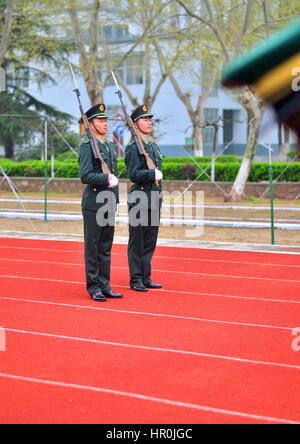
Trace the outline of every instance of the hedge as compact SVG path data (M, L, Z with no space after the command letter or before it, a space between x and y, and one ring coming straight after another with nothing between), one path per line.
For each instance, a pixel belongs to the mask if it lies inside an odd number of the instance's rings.
M196 163L200 164L207 163L211 163L212 161L212 156L205 156L201 157L194 157L190 158L184 157L165 157L163 158L163 162L164 164L169 163L181 163L179 164L191 163L195 164L196 161ZM222 156L217 156L216 161L218 163L236 163L241 164L242 160L242 159L237 156L233 155L220 155ZM193 158L195 162L191 161Z
M177 158L164 159L162 171L166 180L193 180L197 178L200 181L210 181L211 171L211 163L202 161L198 162L199 166L185 158L180 158L180 162ZM44 161L30 161L16 162L6 159L1 159L0 164L6 173L12 177L44 177ZM300 162L273 162L273 177L281 182L296 182L300 181ZM225 163L217 162L215 165L215 180L221 182L233 182L235 179L240 167L240 162L228 162L228 158ZM55 161L54 168L56 178L79 178L79 172L78 161L76 159L65 162ZM254 162L247 182L254 182L267 181L269 178L269 163ZM128 178L124 159L118 159L118 169L120 178ZM51 170L51 163L48 161L48 173L50 176Z

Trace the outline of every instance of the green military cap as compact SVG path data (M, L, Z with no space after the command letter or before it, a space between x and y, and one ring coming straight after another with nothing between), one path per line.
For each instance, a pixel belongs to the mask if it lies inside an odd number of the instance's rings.
M276 113L278 122L284 122L300 136L300 92L298 86L295 88L296 75L299 75L300 61L300 20L278 32L261 44L257 46L232 62L225 67L222 74L222 82L223 86L230 88L242 87L247 85L253 87L260 98L266 103L272 106Z
M146 105L142 105L138 107L131 115L132 120L135 122L139 119L142 118L148 117L152 118L153 116L149 111L148 107Z
M254 84L265 74L269 72L300 52L300 21L298 21L275 34L262 43L225 66L222 76L222 84L226 87L239 87L245 85L250 85Z
M107 116L105 113L106 108L104 104L97 104L92 107L85 113L89 121L95 118L107 118Z

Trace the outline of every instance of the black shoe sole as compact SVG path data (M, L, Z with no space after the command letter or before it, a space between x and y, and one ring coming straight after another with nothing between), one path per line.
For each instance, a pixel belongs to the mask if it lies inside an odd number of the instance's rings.
M106 297L105 297L101 298L103 297L98 298L92 295L91 294L91 299L97 302L106 302Z
M105 295L106 298L116 299L120 299L123 298L123 295L117 296Z
M146 286L147 289L153 289L153 290L157 289L161 289L164 287L160 286L156 286L154 287L150 286Z
M147 288L143 289L141 288L133 287L131 286L130 288L135 291L142 292L146 292L149 290Z

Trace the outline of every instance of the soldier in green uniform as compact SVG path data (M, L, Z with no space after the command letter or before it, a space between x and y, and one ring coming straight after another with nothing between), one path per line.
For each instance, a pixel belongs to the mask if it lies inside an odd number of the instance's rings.
M114 236L116 207L119 201L117 171L117 158L115 145L106 139L107 129L107 117L105 113L105 104L100 104L94 106L85 113L90 123L91 130L96 139L104 161L108 166L111 174L104 174L101 167L100 161L94 157L90 143L87 141L80 146L78 159L80 176L82 183L86 184L82 200L82 207L84 227L85 255L86 285L87 290L93 300L98 301L105 302L107 298L121 298L122 294L113 292L110 286L110 278L111 250Z
M156 169L148 169L144 155L141 155L135 142L131 141L125 149L125 161L127 168L129 177L133 185L130 190L128 202L129 212L129 232L128 255L130 278L130 288L136 291L147 292L148 288L153 289L162 288L161 284L154 283L151 279L151 261L156 247L158 235L162 197L161 199L162 185L161 181L163 177L161 170L162 164L162 156L159 148L154 142L150 140L149 136L152 131L152 116L146 106L142 105L137 108L131 115L135 131L141 138L147 153L156 167Z

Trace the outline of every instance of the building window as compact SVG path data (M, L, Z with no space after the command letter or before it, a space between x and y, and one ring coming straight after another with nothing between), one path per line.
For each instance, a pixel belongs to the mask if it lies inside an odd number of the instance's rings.
M120 76L126 85L136 85L143 84L144 76L144 55L131 55L120 65L117 71ZM99 74L100 81L104 81L106 75L108 70L106 69L102 69ZM110 85L114 84L112 78L110 81Z
M223 112L223 140L224 144L227 144L233 140L233 127L234 111L232 110L228 110L224 109Z
M204 110L204 124L207 125L215 123L218 119L219 115L219 110L214 108L207 108L205 109ZM212 144L214 139L214 128L209 126L204 128L203 133L203 143L208 144Z
M114 26L108 25L110 26L104 26L103 29L103 33L104 37L107 41L120 40L127 38L129 36L128 27L127 25L121 26Z
M121 66L119 70L119 73L123 80L127 85L132 85L143 84L143 61L144 57L140 55L133 55L125 60L123 64Z

